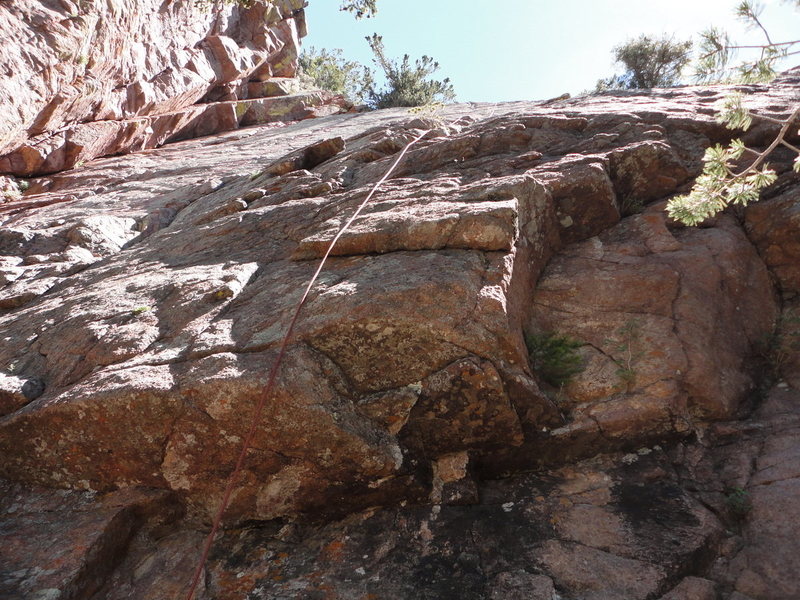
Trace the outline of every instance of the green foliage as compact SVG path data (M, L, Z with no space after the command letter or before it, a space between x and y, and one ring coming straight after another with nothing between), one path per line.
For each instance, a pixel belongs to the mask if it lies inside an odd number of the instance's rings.
M605 340L605 344L610 346L610 356L617 366L616 373L624 384L626 388L630 388L636 381L636 370L635 365L644 354L641 348L641 322L637 319L630 319L615 331L614 337Z
M718 122L725 124L727 128L747 130L752 125L752 117L749 112L743 105L743 96L738 92L723 98L718 107L718 112L716 118Z
M799 150L784 140L790 125L800 116L800 105L790 117L784 121L769 119L782 125L781 131L766 150L759 152L746 147L740 139L734 139L728 147L717 145L707 149L704 156L704 169L689 194L677 197L668 202L667 211L670 217L687 225L696 225L723 210L730 204L746 205L750 202L757 201L761 190L774 182L778 176L764 160L780 143L800 154ZM725 97L718 109L717 120L732 129L747 129L752 123L753 117L743 105L741 93ZM750 164L738 171L736 167L746 153L755 157ZM793 165L795 171L800 171L800 161L796 158Z
M619 206L620 214L624 217L640 213L644 210L644 201L639 197L634 194L627 194L620 199Z
M736 519L740 520L745 518L752 509L752 502L749 493L744 489L740 487L729 488L725 496L725 504L730 514Z
M526 337L526 343L531 361L534 369L544 381L555 387L561 387L567 384L573 376L583 371L585 366L581 357L577 350L584 344L567 336L551 333L549 334L531 334Z
M377 0L346 0L341 3L340 10L350 12L355 15L356 19L367 18L374 16L377 12Z
M313 47L303 52L300 57L301 78L309 85L341 94L354 103L365 103L373 108L431 106L453 100L455 94L448 78L438 82L428 78L440 67L432 58L424 56L412 66L408 54L399 63L386 57L381 37L376 34L366 38L374 55L374 62L383 72L386 78L386 86L380 89L376 86L373 71L359 62L345 60L340 49L316 51Z
M682 70L689 63L692 41L676 41L671 37L654 38L643 34L638 38L630 40L614 49L615 60L625 68L624 73L599 80L596 87L596 92L611 89L632 89L676 86L679 82Z
M145 305L143 306L139 306L135 308L131 311L132 316L137 316L145 313L151 310L150 306Z
M452 101L455 97L454 89L448 78L440 81L427 79L440 67L431 57L424 56L411 65L409 55L405 55L399 63L386 57L381 35L374 34L366 38L374 55L374 62L383 72L387 81L387 86L381 90L372 85L368 92L368 100L370 105L375 108L423 106L439 102L444 103Z
M695 68L695 79L699 82L710 83L723 81L749 83L771 81L776 75L775 65L780 59L800 52L800 40L774 42L760 20L762 6L752 0L742 0L735 8L735 15L746 24L749 30L758 30L763 34L764 43L759 44L755 43L739 44L733 42L724 30L712 27L701 33L700 55ZM751 58L731 67L731 62L740 50L751 53ZM796 6L800 8L800 2L793 1Z
M756 117L781 125L778 135L763 152L747 148L741 140L735 138L728 147L718 145L706 150L703 170L689 194L672 199L668 204L667 211L672 218L687 225L696 225L732 204L745 205L758 199L761 190L774 182L777 177L765 161L778 145L783 145L798 154L793 163L793 169L800 173L800 150L786 141L785 136L800 115L800 104L787 119L779 120L764 116ZM702 82L734 81L751 82L769 81L775 77L775 66L778 59L800 52L794 49L800 40L773 42L760 20L761 7L752 0L743 0L736 6L736 15L752 29L761 30L766 43L741 45L733 44L724 31L712 27L701 35L701 55L697 64L695 78ZM717 120L731 129L747 130L752 125L753 117L743 104L743 97L737 93L726 97L718 108ZM735 67L728 66L738 50L759 51L758 56ZM746 155L750 157L749 164L742 159ZM800 1L792 0L795 5L800 8Z
M335 49L331 51L325 49L317 50L312 47L303 51L299 57L300 77L307 85L341 94L354 103L363 103L369 90L373 85L372 72L366 67L358 62L345 60L340 49Z
M433 102L421 106L411 107L408 112L412 114L415 114L435 119L441 124L444 123L436 116L438 113L445 105L440 102Z
M739 204L744 205L757 200L761 189L775 181L777 175L765 165L761 170L755 170L743 176L734 175L732 162L742 156L745 148L741 140L734 140L729 147L717 145L707 149L704 158L704 171L697 179L690 193L670 200L667 207L667 212L672 219L691 226L698 224L722 211L728 204Z
M412 65L407 54L399 62L386 57L381 36L375 34L366 38L374 55L373 60L386 77L386 86L379 89L375 83L373 71L359 62L345 60L340 49L328 50L311 48L302 52L299 58L299 74L308 86L328 90L342 95L355 104L366 103L372 108L429 106L452 101L456 95L448 78L440 81L428 78L439 69L439 64L430 57L424 55ZM351 12L357 19L373 17L377 12L377 0L342 0L340 10ZM196 5L206 7L218 2L249 7L260 0L195 0Z

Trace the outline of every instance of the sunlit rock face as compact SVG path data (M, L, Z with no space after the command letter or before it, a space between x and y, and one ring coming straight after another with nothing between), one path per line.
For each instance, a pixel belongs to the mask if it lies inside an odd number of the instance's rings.
M0 120L0 172L23 176L58 172L97 157L157 147L165 143L263 123L292 121L343 110L343 100L324 93L302 93L295 78L300 39L306 32L302 0L267 0L249 3L180 0L173 2L138 0L133 4L124 2L11 0L0 7L0 73L0 102L4 108Z
M91 162L71 170L31 179L25 193L0 205L0 562L0 596L28 598L164 598L186 590L204 532L216 509L297 303L330 240L412 140L421 135L336 247L302 311L228 509L199 598L534 598L647 600L720 597L783 600L797 596L796 512L798 413L797 291L794 205L799 187L787 157L776 156L780 185L766 202L691 230L667 220L664 201L690 187L705 147L731 135L713 120L713 104L730 90L720 87L609 94L567 101L448 106L431 118L400 109L328 116L279 127L255 126ZM526 338L564 334L576 342L582 370L556 386L530 358ZM747 88L753 107L777 118L788 114L797 90L782 81Z

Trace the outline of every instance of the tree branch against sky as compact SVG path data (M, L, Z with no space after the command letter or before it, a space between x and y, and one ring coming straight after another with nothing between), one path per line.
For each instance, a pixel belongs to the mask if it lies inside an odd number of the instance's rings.
M782 120L763 115L753 116L747 109L743 95L737 92L726 97L719 108L717 120L731 129L747 130L755 119L765 120L780 126L778 133L764 150L749 148L739 139L734 139L727 148L718 144L705 150L703 171L688 194L674 198L667 204L667 213L674 219L687 225L697 225L733 204L745 205L759 199L761 190L775 182L778 174L765 161L777 147L783 146L795 153L793 168L800 173L800 149L787 141L787 135L796 132L800 119L800 102L794 106L790 115ZM763 7L750 0L743 0L736 7L736 15L749 25L749 29L759 31L765 36L761 44L732 44L725 32L717 30L704 33L704 52L699 59L698 74L700 79L751 82L771 81L776 75L776 64L780 57L790 55L790 49L800 44L800 40L793 39L780 41L770 35L760 19ZM758 50L758 54L733 68L728 67L734 51L741 49ZM800 2L793 0L792 4L800 11Z
M346 0L341 3L340 10L352 13L357 19L374 17L377 13L377 0Z
M749 32L731 11L737 0L655 0L649 3L638 0L562 0L558 2L532 2L528 0L506 0L501 6L490 7L485 3L456 0L378 0L378 13L371 19L354 20L352 13L340 11L341 2L310 0L306 12L310 32L303 44L320 48L341 48L347 60L371 64L372 54L363 39L377 31L384 38L387 56L433 56L441 66L439 71L451 79L461 101L492 101L544 99L593 88L598 77L614 72L612 49L623 41L644 34L658 37L665 33L674 35L676 40L696 39L698 32L712 26L729 31L732 39L745 39ZM800 30L800 17L792 4L771 0L762 16L763 24L775 40L789 39Z
M781 60L800 54L800 38L797 34L789 38L779 39L766 28L762 16L764 5L753 0L742 0L736 5L734 14L744 24L747 31L759 35L749 35L744 42L733 41L730 35L723 29L716 27L711 27L700 33L700 50L695 75L696 80L703 83L709 83L726 81L753 82L768 81L775 77L777 67ZM738 54L745 59L732 67L731 63ZM786 4L800 5L796 0L792 0Z

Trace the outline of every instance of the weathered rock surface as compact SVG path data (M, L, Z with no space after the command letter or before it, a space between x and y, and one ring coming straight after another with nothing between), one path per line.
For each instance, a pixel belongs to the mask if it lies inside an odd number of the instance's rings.
M152 527L181 517L181 507L168 493L151 490L125 490L98 497L91 492L63 491L28 488L0 480L0 534L4 542L0 547L0 598L59 599L87 597L100 590L124 556L129 541L147 523Z
M294 308L330 239L412 138L426 131L338 245L304 308L259 428L204 579L203 598L401 598L722 599L788 600L797 596L796 457L800 379L793 216L799 182L787 173L780 194L742 215L730 213L701 229L680 228L663 217L663 201L691 185L704 147L731 134L713 121L713 105L729 88L685 89L581 98L557 104L455 105L431 119L396 110L331 116L277 128L255 127L88 163L70 172L34 179L21 198L0 205L0 475L5 479L2 532L15 557L0 584L22 598L158 598L177 595L189 580L204 528L216 508ZM587 368L561 390L544 383L528 359L526 333L567 333L580 341ZM49 567L39 538L26 534L42 507L59 505L57 515L41 521L51 540L85 540L65 562ZM794 86L744 86L755 109L783 117L798 97Z
M255 124L292 121L338 112L347 108L342 98L319 92L303 93L295 79L299 40L306 33L302 0L265 0L248 3L183 0L165 3L141 0L132 11L121 4L86 1L41 2L36 0L10 0L0 5L0 69L4 74L0 82L0 172L24 177L66 170L93 158L157 147L169 142L217 133Z
M220 544L210 567L208 592L213 597L287 598L320 596L325 593L331 598L554 598L556 588L560 597L644 599L671 587L683 571L705 563L722 530L715 516L675 486L660 448L633 461L619 454L536 475L523 476L479 485L480 501L467 505L420 506L358 513L341 522L320 528L300 527L231 531ZM177 540L166 538L153 554L169 552ZM647 496L646 508L641 508L642 494Z
M766 264L774 274L778 281L779 288L787 295L797 295L800 291L800 238L797 233L800 222L800 206L798 206L796 191L791 190L779 196L751 206L747 212L746 229L749 236L758 249Z
M661 206L634 216L598 236L564 250L548 267L540 280L534 300L534 329L567 334L584 343L589 367L567 386L564 402L580 421L606 437L628 439L636 432L662 434L671 430L688 431L696 419L731 417L755 383L747 374L748 354L755 344L771 333L778 313L766 266L733 218L721 218L716 228L669 231ZM631 418L639 411L640 420Z

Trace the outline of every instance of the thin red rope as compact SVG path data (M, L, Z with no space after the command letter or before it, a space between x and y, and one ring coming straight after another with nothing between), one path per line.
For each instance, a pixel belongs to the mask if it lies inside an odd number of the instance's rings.
M405 146L383 177L376 183L354 213L334 237L328 247L295 310L270 373L267 383L258 398L251 424L234 468L229 477L222 500L212 524L212 527L205 541L202 554L196 568L185 600L192 600L206 564L210 551L240 474L248 451L252 444L266 403L270 396L282 361L287 349L290 338L300 313L330 254L336 243L359 215L379 188L390 176L410 148L424 137L429 131L425 130Z

